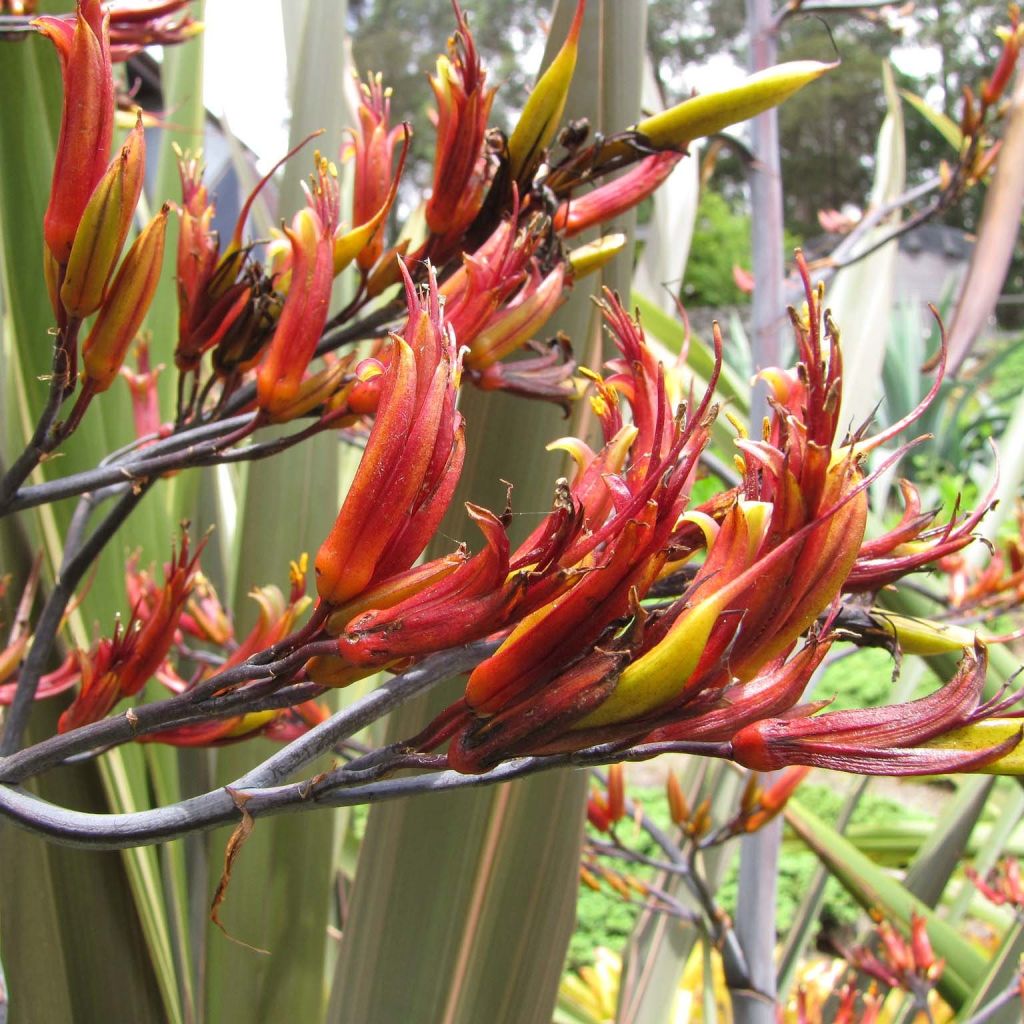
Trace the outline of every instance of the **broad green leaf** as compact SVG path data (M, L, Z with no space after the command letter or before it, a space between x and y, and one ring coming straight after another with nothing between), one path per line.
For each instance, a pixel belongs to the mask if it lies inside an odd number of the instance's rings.
M259 821L235 865L221 917L229 931L241 941L268 951L265 956L230 941L211 925L208 936L207 1013L210 1020L322 1020L325 1007L325 975L335 878L336 833L347 814L327 811L302 822L286 818ZM248 466L239 500L237 534L230 590L243 620L252 616L254 605L243 597L252 587L273 583L286 590L289 561L306 551L314 552L334 521L338 506L339 444L329 432L271 459ZM341 80L347 68L337 56L344 48L346 4L308 0L295 39L300 56L290 64L292 113L290 145L318 126L330 129L324 149L331 152L340 134ZM217 751L217 775L224 780L238 777L272 751L268 742L255 741ZM309 161L299 155L286 166L280 209L292 211L303 202L298 184ZM229 833L223 829L210 836L209 855L216 871ZM327 761L308 770L314 772L327 767Z
M819 862L809 883L804 891L793 922L783 938L777 974L777 990L780 999L787 999L795 980L800 963L811 946L824 902L825 888L828 878L828 869ZM850 838L847 826L869 784L869 780L864 778L857 781L848 793L839 813L836 826L838 832ZM784 840L783 851L784 856L787 845Z
M928 934L937 955L946 959L946 967L937 986L943 997L955 1008L961 1007L974 986L978 984L986 970L986 958L956 930L941 918L924 902L912 894L898 881L861 853L846 839L794 799L790 799L785 810L785 818L798 836L819 858L854 898L867 910L877 909L889 920L909 934L910 916L914 912L926 918Z
M993 791L995 778L967 778L962 780L956 797L940 814L933 831L919 851L903 879L907 889L933 907L937 905L949 881L964 855L971 836Z
M908 90L900 89L898 94L907 102L945 139L955 152L959 153L964 141L962 132L955 122L946 114L930 105L926 100Z
M870 255L838 271L827 295L827 302L842 335L844 372L842 408L839 423L859 425L870 416L880 395L878 385L881 377L891 316L898 245L894 240ZM887 113L880 131L876 150L874 182L869 202L870 207L884 206L904 192L906 176L906 157L902 114L890 67L886 62L883 68ZM867 234L858 251L867 251L900 220L898 211Z
M120 854L58 847L4 823L0 828L0 857L4 866L0 883L0 947L10 993L11 1020L50 1024L72 1024L79 1021L149 1020L180 1020L161 996L150 944L146 940L125 872L126 863ZM94 811L107 810L105 795L95 766L83 765L48 774L32 787L43 798L61 805ZM54 707L37 707L28 736L40 739L55 732L57 712Z

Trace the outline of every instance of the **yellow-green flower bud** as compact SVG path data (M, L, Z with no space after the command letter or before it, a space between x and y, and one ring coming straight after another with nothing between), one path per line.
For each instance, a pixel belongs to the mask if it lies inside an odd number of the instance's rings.
M576 65L579 37L586 0L578 0L576 11L565 42L532 91L508 143L509 168L512 179L521 185L528 181L539 164L544 152L551 142L560 124Z
M95 312L102 304L105 292L130 229L143 184L145 157L145 141L140 115L125 144L111 162L90 197L77 228L60 293L61 301L69 315L81 318Z
M621 233L613 233L569 251L567 257L572 277L577 279L602 268L624 249L626 242L626 235Z
M707 93L691 98L669 109L644 119L634 127L654 148L684 147L693 140L709 136L731 125L745 121L780 104L804 86L837 65L806 60L783 63L751 75L736 87Z
M83 366L88 385L93 392L103 392L113 382L144 319L157 286L162 265L166 224L171 205L167 203L146 227L129 250L111 286L106 300L83 346Z
M872 609L871 617L878 629L893 637L902 653L923 656L930 656L948 653L959 653L965 649L973 649L977 638L975 631L955 624L937 622L904 616L885 611Z

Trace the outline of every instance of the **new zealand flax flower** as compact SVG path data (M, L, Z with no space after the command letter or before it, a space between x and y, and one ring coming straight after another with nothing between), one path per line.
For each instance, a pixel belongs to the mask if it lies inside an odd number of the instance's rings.
M628 606L613 583L578 584L576 590L609 588L617 602L588 601L589 618L564 616L565 596L521 620L496 653L471 674L463 704L450 709L420 738L427 746L450 737L448 762L459 771L478 772L509 756L577 750L597 743L678 740L719 742L724 754L759 770L793 763L889 772L969 769L1002 755L1019 741L1016 735L989 749L968 752L920 748L923 743L1006 708L1006 702L979 706L984 652L967 656L955 680L923 702L865 712L816 715L822 704L798 705L805 685L831 643L828 616L860 556L865 533L867 476L861 464L872 441L840 439L837 432L843 372L837 334L802 266L807 284L807 310L794 318L799 368L780 379L762 441L738 440L743 484L725 500L688 513L673 505L669 530L659 534L649 509L629 500L637 480L652 474L670 481L674 454L660 403L644 402L638 386L656 380L653 371L618 385L630 398L634 430L648 438L651 454L631 467L624 490L606 475L619 510L629 509L627 526L618 532L619 545L650 531L653 541L643 556L653 573L638 571L633 553ZM703 534L704 557L679 599L649 613L638 601L670 556L694 553L694 528ZM612 303L606 316L632 366L654 362L635 323ZM612 410L616 401L615 377L600 384L599 395ZM596 577L617 575L610 552L593 568ZM897 560L892 573L914 568Z

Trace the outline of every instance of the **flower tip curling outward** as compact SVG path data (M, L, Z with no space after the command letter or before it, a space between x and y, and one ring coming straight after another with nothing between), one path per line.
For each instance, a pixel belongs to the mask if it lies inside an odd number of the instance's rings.
M1013 752L1022 739L1018 723L1008 732L1002 728L996 736L984 729L981 733L989 743L970 742L971 730L1016 702L1020 695L979 704L988 662L985 647L979 643L964 655L955 677L933 694L907 704L832 712L812 716L766 719L742 728L732 739L732 758L747 767L765 772L793 764L870 774L919 775L979 770Z

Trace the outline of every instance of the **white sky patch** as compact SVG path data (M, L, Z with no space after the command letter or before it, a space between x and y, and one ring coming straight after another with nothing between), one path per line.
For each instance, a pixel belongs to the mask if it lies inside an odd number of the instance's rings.
M206 107L215 115L224 118L233 134L257 154L260 170L266 170L287 151L289 110L286 55L280 0L249 0L243 5L225 0L208 0L204 12L205 33L204 90Z
M941 72L943 64L942 52L936 47L923 47L911 44L894 48L891 52L890 58L894 66L905 75L915 78L935 76Z
M671 76L671 80L665 83L672 94L684 95L692 91L702 94L735 86L746 76L747 71L728 54L713 55L699 66L690 66L683 71Z

